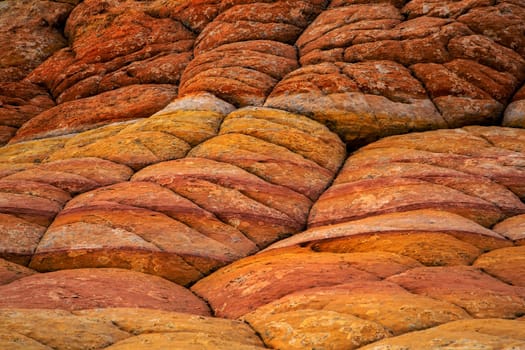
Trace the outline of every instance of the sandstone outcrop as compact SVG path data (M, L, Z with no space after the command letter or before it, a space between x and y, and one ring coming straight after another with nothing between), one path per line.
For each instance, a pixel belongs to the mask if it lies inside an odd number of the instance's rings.
M273 1L265 0L83 0L0 0L0 177L0 348L13 349L302 349L491 349L524 347L525 295L525 115L522 103L525 99L525 4L518 0L322 0Z
M0 46L3 50L0 54L0 82L15 82L21 80L41 63L56 51L67 45L67 42L60 30L70 12L78 1L74 0L70 1L16 0L6 0L0 7Z
M234 349L250 350L263 349L261 341L249 327L240 322L152 309L108 308L106 309L90 309L75 311L36 309L1 309L0 316L4 328L0 342L3 346L12 349L85 349L89 348L106 349L119 349L171 348L200 349L204 347L218 349ZM56 330L52 333L37 328L44 324Z
M55 103L44 89L32 84L24 82L0 82L0 145L6 144L14 135L19 127L29 120L45 110L53 107Z
M186 289L178 285L158 277L122 269L79 269L75 270L66 270L41 274L36 274L18 279L10 283L0 286L0 308L16 308L38 309L83 310L87 309L121 307L155 309L188 313L198 315L209 315L209 310L206 304Z

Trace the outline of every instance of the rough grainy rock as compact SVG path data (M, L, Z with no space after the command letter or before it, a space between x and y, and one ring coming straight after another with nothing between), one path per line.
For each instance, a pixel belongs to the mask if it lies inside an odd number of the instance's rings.
M46 163L4 176L2 180L21 181L30 181L50 184L63 190L73 195L91 190L100 187L128 180L133 173L131 169L125 166L101 159L97 158L80 158L76 159L70 159Z
M210 93L204 92L198 92L200 93L187 94L183 97L179 97L174 100L162 110L157 113L168 113L183 110L215 112L224 115L226 115L232 112L236 109L234 106Z
M40 271L87 267L121 267L161 276L183 285L196 281L211 270L253 252L257 247L240 232L218 220L212 215L187 199L176 194L165 188L151 182L125 182L79 195L70 201L42 238L31 262L31 267Z
M65 142L62 148L49 154L45 161L50 161L73 158L94 157L105 159L128 166L136 170L140 169L148 165L167 160L175 159L184 157L191 147L215 135L223 118L221 114L210 111L178 110L173 111L169 110L163 110L148 118L120 123L116 123L74 135Z
M525 85L523 85L521 89L515 94L511 103L507 107L505 111L503 122L503 126L525 128Z
M46 91L38 86L24 82L5 82L0 84L0 145L7 143L21 125L40 113L54 106L55 104Z
M501 3L496 5L491 0L441 2L411 1L401 10L399 2L332 2L304 31L296 42L299 52L299 59L303 67L286 76L274 89L267 100L266 105L309 115L331 126L347 141L359 143L371 142L375 138L409 131L461 126L473 124L491 124L499 121L509 100L525 78L525 60L521 43L525 11L519 4ZM398 100L388 103L392 96L391 90L399 90L398 86L402 86L403 74L387 72L393 79L384 75L385 68L375 71L371 70L362 77L355 73L339 72L340 67L360 67L354 63L371 64L378 60L386 61L391 65L400 64L406 67L405 75L415 81L408 86L421 87L422 95L416 97L418 103ZM368 96L369 94L387 97L386 101ZM346 68L351 71L357 68Z
M265 40L226 44L198 56L189 64L182 77L181 81L180 94L184 96L192 93L209 92L228 102L238 106L259 106L263 104L266 98L278 81L288 73L297 68L297 63L293 47L282 43Z
M48 225L66 202L71 198L68 193L58 188L48 184L29 181L14 181L1 179L0 182L0 213L10 214L33 223L41 225Z
M324 349L337 350L350 349L357 349L364 345L381 339L388 336L389 332L379 324L358 318L354 316L326 310L321 311L305 309L287 312L258 319L262 324L255 323L255 329L262 333L264 341L273 348L280 349L317 349L320 345Z
M58 52L36 69L28 78L32 82L44 85L50 90L59 103L92 96L102 92L134 84L177 84L183 70L192 57L191 50L195 35L180 23L169 18L156 18L148 14L148 6L159 6L158 2L151 4L131 0L120 3L93 1L84 1L74 9L68 19L65 30L71 46Z
M21 218L14 215L6 214L1 213L0 216L0 257L19 264L26 265L28 264L37 245L46 230L46 226L33 222L28 218Z
M67 141L67 138L61 137L57 137L55 138L48 138L40 140L30 141L9 145L2 147L2 152L0 152L0 164L3 165L7 163L14 164L38 164L45 160L50 154L62 148Z
M255 107L240 109L228 115L221 125L220 134L227 134L238 133L255 137L284 147L306 158L331 171L336 174L345 157L345 151L344 146L340 139L323 125L315 122L306 117L279 110Z
M93 97L67 102L45 111L32 119L21 127L11 142L17 142L68 134L83 131L114 122L147 117L161 109L176 95L172 85L132 85L112 91L105 92Z
M446 123L427 96L423 87L411 74L409 70L394 62L377 60L363 63L322 63L300 68L289 74L275 86L264 106L282 109L308 116L327 125L348 143L356 145L372 141L378 137L418 130L423 130L447 127Z
M376 343L371 344L362 348L364 350L405 349L409 350L424 349L424 348L443 349L451 348L464 350L478 348L486 348L490 349L503 348L520 348L525 346L525 335L519 321L495 319L486 319L482 320L461 320L423 331L411 333L395 337L385 339Z
M398 213L379 215L363 219L338 224L313 228L271 245L267 250L296 246L307 246L315 251L341 253L354 253L359 252L374 253L387 252L411 258L427 266L446 265L469 265L484 251L507 247L513 244L501 236L461 216L443 211L427 210L417 210Z
M43 61L57 50L68 44L59 29L64 23L67 16L74 7L70 4L52 1L30 0L7 0L0 5L0 46L2 50L0 54L0 82L14 82L22 79Z
M360 219L368 216L419 209L438 209L458 214L489 227L504 219L524 212L525 206L518 196L523 197L523 184L525 173L520 165L525 159L522 152L516 152L489 142L482 135L484 129L459 129L455 130L443 130L386 138L363 148L349 158L331 187L317 200L310 213L309 226L319 226ZM486 128L488 132L497 130Z
M0 258L0 285L7 284L18 279L26 277L36 273L34 270L30 269L18 264Z
M218 136L203 143L194 148L189 152L189 156L206 158L235 165L248 171L271 183L289 188L304 195L313 200L317 198L334 176L345 155L345 149L339 138L322 125L308 119L303 116L268 108L245 108L232 113L227 117L222 125ZM330 152L332 160L328 161L326 155L320 154L324 151Z
M285 187L269 183L233 165L202 158L190 158L160 163L146 168L133 175L132 181L148 181L157 183L190 200L215 216L220 220L240 231L260 247L264 247L278 239L300 231L305 225L307 213L311 204L310 200L304 196Z
M525 287L525 246L521 246L517 247L512 247L501 249L481 255L474 263L473 266L481 269L491 275L503 281L513 285Z
M516 287L511 286L473 267L460 266L452 267L429 267L417 268L386 279L387 281L395 283L413 293L428 296L432 298L449 302L464 308L472 316L478 318L514 318L522 315L525 310L525 299L520 294L520 290Z
M516 243L521 245L525 245L525 215L518 215L501 222L494 226L494 231L510 239L515 241Z
M192 290L207 301L218 317L236 318L254 310L259 307L291 293L310 288L335 285L355 281L370 281L379 280L376 276L352 266L352 259L346 259L345 255L329 253L318 253L306 251L292 251L276 254L271 252L245 258L219 270L193 285Z
M328 349L353 349L379 339L427 328L461 319L467 319L471 317L461 308L449 303L410 293L393 283L364 281L328 287L313 288L291 294L259 308L255 311L242 317L263 337L265 342L275 348L298 349L322 346Z
M209 310L205 303L183 287L158 277L127 270L117 269L74 269L34 275L22 278L0 287L1 298L0 303L1 308L57 309L68 310L79 310L97 308L124 307L156 309L202 315L209 315Z
M186 349L206 339L211 343L216 343L214 349L224 349L226 345L236 349L259 349L263 348L261 341L248 326L240 322L151 309L113 308L91 309L75 311L36 309L0 309L0 319L4 328L10 335L2 337L6 348L13 349L20 337L26 337L32 339L35 343L44 344L58 350L79 350L91 348L101 349L120 348L128 344L134 349L151 349L152 344L140 340L149 339L170 340L174 343L168 345ZM154 345L162 348L162 343Z

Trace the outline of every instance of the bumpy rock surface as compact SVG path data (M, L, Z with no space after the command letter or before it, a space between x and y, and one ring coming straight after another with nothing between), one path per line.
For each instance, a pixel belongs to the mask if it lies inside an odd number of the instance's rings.
M70 12L78 1L16 0L7 0L0 5L0 45L2 49L0 56L0 82L15 82L22 79L41 63L59 49L67 45L67 42L60 30Z
M517 349L525 347L523 328L525 309L525 109L525 4L518 0L373 0L292 1L240 0L168 1L164 0L0 0L0 213L0 348L11 349L341 349Z
M142 349L144 345L150 348L171 348L200 349L205 348L254 350L263 348L261 342L250 328L239 322L151 309L116 308L90 309L78 311L36 309L1 309L0 318L4 327L0 344L11 349L86 349L90 348L103 349ZM45 330L36 330L44 324L54 329L56 333L50 333Z

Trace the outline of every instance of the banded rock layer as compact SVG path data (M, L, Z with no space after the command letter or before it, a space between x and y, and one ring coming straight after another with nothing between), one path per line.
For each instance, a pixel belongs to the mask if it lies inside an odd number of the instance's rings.
M406 1L394 0L271 1L261 0L145 1L131 0L7 0L0 3L1 36L6 48L0 55L0 227L0 345L7 349L166 349L258 349L525 348L523 325L525 310L525 136L524 125L525 37L525 4L517 0Z

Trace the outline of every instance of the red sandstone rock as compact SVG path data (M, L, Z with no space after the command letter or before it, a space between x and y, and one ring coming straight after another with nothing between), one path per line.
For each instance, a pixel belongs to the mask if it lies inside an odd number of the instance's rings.
M21 80L34 68L57 50L65 46L66 42L59 29L74 6L63 2L32 0L9 0L2 3L0 10L0 46L2 50L0 54L0 82L13 82Z
M250 253L256 249L255 245L238 231L216 219L213 215L167 189L155 184L146 182L127 182L103 188L80 195L71 200L42 238L30 265L40 271L87 267L122 267L161 276L183 285L193 282L214 269Z
M282 109L308 116L327 125L347 142L353 145L372 141L379 137L415 130L423 130L447 126L445 122L428 98L425 91L418 81L413 78L408 70L400 65L389 61L375 61L354 64L340 63L325 63L301 68L286 76L274 89L264 105L270 107Z
M147 117L161 109L174 97L175 93L172 85L134 85L101 94L96 96L69 102L59 105L44 112L35 117L21 127L11 142L17 142L53 136L68 134L86 130L113 122ZM96 111L94 114L93 107Z
M35 274L35 271L18 264L0 258L0 285L7 284L18 279Z
M120 269L75 269L34 275L19 279L6 285L0 286L0 307L7 308L80 310L84 309L118 307L147 308L181 312L200 315L209 315L209 310L205 303L184 288L158 277Z
M28 265L38 243L46 230L46 226L35 223L27 219L21 218L14 215L6 214L0 214L0 257L19 264Z
M0 181L0 213L10 214L37 224L44 225L49 224L65 203L71 198L68 193L58 188L48 184L29 181L12 181L4 179Z
M3 180L20 181L31 181L45 183L52 185L72 194L76 194L104 186L128 180L132 174L132 170L125 166L108 161L96 158L77 158L47 163L25 170L11 174L3 178Z
M266 97L271 91L277 82L290 72L297 68L295 53L293 47L277 42L266 40L256 40L239 43L226 44L197 56L185 70L181 80L180 92L182 96L189 94L207 91L233 104L240 106L253 105L257 106L263 104Z
M55 104L46 91L38 86L29 83L15 82L8 83L0 83L0 144L5 144L13 136L17 129L24 123L45 110L54 106Z
M86 1L78 5L68 18L65 31L70 41L70 47L59 52L34 71L29 77L30 81L47 86L60 103L95 95L102 92L134 84L177 84L183 70L191 58L191 51L194 35L179 22L168 18L158 18L150 16L147 12L150 5L135 1L127 1L116 4L106 2ZM150 6L159 6L154 3Z
M266 246L277 239L299 231L305 224L306 216L311 203L306 197L285 187L271 184L239 168L229 164L201 158L186 158L180 160L162 163L143 169L133 176L132 181L148 181L155 182L190 200L237 230L241 231L250 239L261 247Z
M524 159L521 151L516 152L499 145L505 138L505 128L502 132L499 143L492 144L482 135L497 135L497 128L473 128L462 130L444 130L386 138L365 147L349 158L333 184L314 205L310 213L309 225L313 227L361 219L368 216L422 209L436 209L458 214L489 227L504 219L524 212L525 208L518 196L523 197L523 179L525 175L520 166ZM510 143L517 143L515 131L509 134Z
M339 224L313 228L271 245L267 250L296 246L307 246L315 251L345 253L365 252L370 253L389 252L414 259L427 266L446 265L467 265L472 263L483 251L497 249L510 246L511 242L507 241L501 236L461 216L446 212L430 210L418 210L399 213L385 214Z
M463 308L472 316L478 318L512 318L523 314L525 307L525 302L518 289L502 282L495 278L472 267L459 266L455 267L434 267L416 268L404 273L387 278L387 281L396 283L413 293L424 295L436 299L450 302Z
M328 286L355 281L373 281L378 279L374 275L352 267L350 262L342 255L329 253L299 252L290 251L280 254L268 253L245 258L217 271L211 275L199 281L192 287L193 291L205 299L213 309L216 315L220 317L237 318L259 307L291 293L313 287Z
M511 103L507 107L505 111L503 122L503 126L514 127L518 127L522 128L525 127L525 86L524 84L515 95Z

